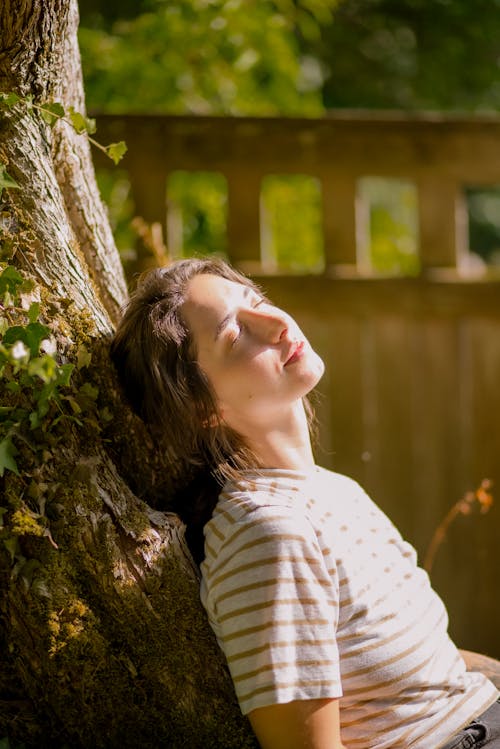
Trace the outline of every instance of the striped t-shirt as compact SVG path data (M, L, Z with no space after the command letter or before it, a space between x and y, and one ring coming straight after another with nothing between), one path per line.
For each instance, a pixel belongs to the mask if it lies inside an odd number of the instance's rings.
M202 565L201 598L229 667L242 712L246 714L259 707L296 700L340 698L341 741L351 749L436 749L497 699L497 690L482 674L467 672L463 661L447 634L447 615L443 604L430 586L427 574L417 566L415 549L403 541L395 527L354 481L316 466L309 474L275 469L244 473L239 481L227 482L205 531L205 559Z

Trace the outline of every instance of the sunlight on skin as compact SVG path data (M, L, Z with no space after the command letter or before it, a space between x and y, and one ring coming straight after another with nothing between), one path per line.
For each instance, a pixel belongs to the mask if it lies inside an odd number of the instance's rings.
M339 702L335 699L316 699L314 700L299 700L284 704L276 704L254 710L248 716L253 729L258 739L262 749L345 749L340 737Z

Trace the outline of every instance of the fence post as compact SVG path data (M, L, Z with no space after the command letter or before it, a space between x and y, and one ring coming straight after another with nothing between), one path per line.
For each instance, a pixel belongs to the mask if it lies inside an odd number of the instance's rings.
M339 271L346 266L350 269L354 269L357 264L356 221L356 179L354 175L334 174L329 172L321 175L325 263L326 269L335 269Z
M419 234L420 254L423 271L441 268L456 269L468 251L468 232L467 209L464 195L460 186L454 179L438 175L421 177L418 181L419 227Z
M259 268L261 259L260 248L260 198L261 174L247 170L240 164L240 169L226 173L228 185L228 214L227 223L228 257L231 262L249 270Z

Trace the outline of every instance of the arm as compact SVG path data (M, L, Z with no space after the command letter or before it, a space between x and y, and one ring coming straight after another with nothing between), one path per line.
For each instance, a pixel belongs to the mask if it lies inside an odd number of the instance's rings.
M494 683L496 687L500 689L500 661L481 654L465 650L459 650L462 657L465 662L468 671L478 671L482 673Z
M340 737L339 704L338 699L314 699L308 700L293 701L285 704L276 704L256 709L250 712L248 717L262 749L345 749Z

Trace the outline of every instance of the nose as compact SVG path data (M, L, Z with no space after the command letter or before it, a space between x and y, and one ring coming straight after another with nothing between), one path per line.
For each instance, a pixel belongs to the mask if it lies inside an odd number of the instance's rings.
M267 343L276 344L285 337L288 331L288 323L284 314L280 310L276 309L249 308L240 311L240 321L245 324L250 331L256 336Z

